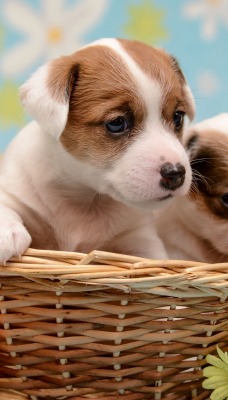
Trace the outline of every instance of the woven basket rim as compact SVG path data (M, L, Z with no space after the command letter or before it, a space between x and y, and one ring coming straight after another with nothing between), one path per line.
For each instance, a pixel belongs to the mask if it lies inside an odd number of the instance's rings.
M166 296L183 297L203 297L208 296L217 297L224 301L228 295L228 263L208 264L194 261L172 260L155 260L138 257L95 250L88 254L73 252L45 250L40 250L29 248L21 258L13 258L4 266L0 266L0 277L17 276L24 277L33 281L45 284L52 282L52 286L59 290L67 283L72 281L84 285L94 285L104 287L117 288L128 293L134 290Z

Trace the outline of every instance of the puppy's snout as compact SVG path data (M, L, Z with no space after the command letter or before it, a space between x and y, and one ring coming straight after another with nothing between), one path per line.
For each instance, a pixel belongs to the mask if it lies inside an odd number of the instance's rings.
M175 165L169 162L165 162L161 167L160 173L162 177L161 181L160 179L160 184L164 189L173 191L179 188L184 183L186 170L185 171L185 167L181 164L177 162Z

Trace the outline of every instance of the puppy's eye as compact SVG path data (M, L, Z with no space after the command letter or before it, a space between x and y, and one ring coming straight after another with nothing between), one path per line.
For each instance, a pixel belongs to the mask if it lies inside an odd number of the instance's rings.
M182 111L176 111L173 115L173 119L175 130L177 131L181 130L181 129L183 126L185 113Z
M105 123L105 126L108 132L112 134L114 136L119 136L129 131L130 129L130 125L128 121L122 116L118 116L118 117Z
M221 196L221 200L222 204L226 207L228 207L228 193L226 193Z

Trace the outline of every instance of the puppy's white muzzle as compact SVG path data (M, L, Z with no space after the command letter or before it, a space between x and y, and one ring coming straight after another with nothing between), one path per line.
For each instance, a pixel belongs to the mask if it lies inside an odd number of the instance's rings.
M137 140L130 146L126 152L112 167L105 175L108 194L115 199L122 202L139 207L153 208L164 200L177 196L181 196L186 195L190 187L192 176L190 165L185 150L179 141L174 135L168 134L164 134L154 140L153 135L145 140L145 135Z

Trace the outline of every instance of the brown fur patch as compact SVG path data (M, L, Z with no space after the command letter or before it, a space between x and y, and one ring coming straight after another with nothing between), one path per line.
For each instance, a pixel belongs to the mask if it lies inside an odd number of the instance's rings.
M140 130L142 124L145 118L146 110L143 100L139 96L133 79L124 64L122 60L112 49L101 46L92 46L75 53L74 55L60 59L60 63L52 64L52 69L50 76L49 84L52 88L58 79L60 83L56 86L55 93L58 99L62 97L65 92L67 77L67 70L71 77L70 86L71 91L69 115L66 127L61 137L61 141L68 151L75 155L80 159L85 159L94 164L103 163L108 163L123 152L128 144ZM132 130L128 134L124 134L118 137L111 136L107 131L105 123L118 117L123 116L132 124ZM61 63L64 62L64 70L61 76ZM72 87L73 75L76 69L76 76Z
M74 55L70 56L64 56L54 60L50 63L50 67L49 72L47 85L50 92L55 101L64 102L68 102L78 71L78 66L75 62Z
M185 87L186 83L184 76L175 58L166 53L164 50L152 47L140 42L120 39L121 44L146 74L160 83L163 94L163 100L161 110L162 115L166 123L174 130L173 115L175 111L183 111L188 115L190 119L193 117L193 110L187 96Z
M196 201L202 211L212 214L219 218L228 219L228 208L222 203L221 196L226 193L228 193L228 136L225 134L215 130L208 131L198 133L194 131L193 135L197 135L198 139L194 146L191 162L193 170L193 185L197 187L197 191L193 189L190 195L193 200Z

